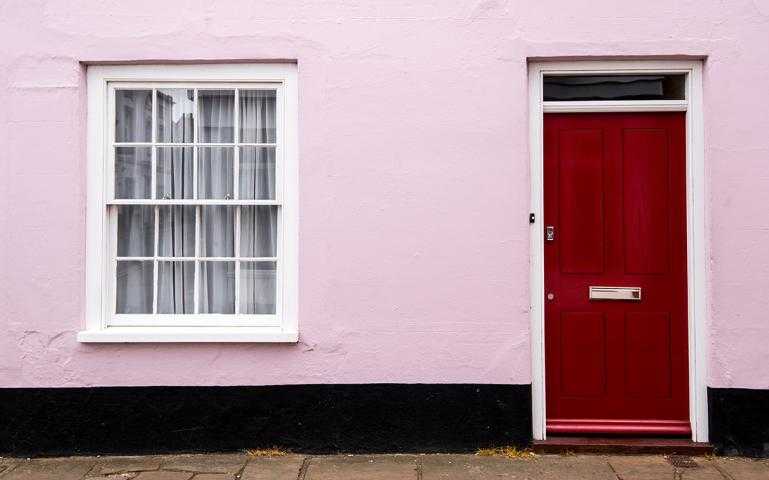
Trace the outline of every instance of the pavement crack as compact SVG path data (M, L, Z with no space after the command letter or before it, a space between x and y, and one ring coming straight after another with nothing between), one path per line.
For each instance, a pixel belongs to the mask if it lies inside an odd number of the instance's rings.
M234 479L241 479L243 475L246 468L250 462L252 458L246 457L245 461L235 475Z
M297 480L304 480L308 471L312 458L313 457L309 456L303 459L300 469L297 476Z
M417 480L423 480L423 465L422 458L418 456L416 463L416 468L415 466Z
M623 480L623 479L615 469L611 463L611 462L607 460L606 462L607 464L614 474L617 480Z
M713 467L719 472L724 479L729 480L735 480L735 478L723 469L721 467L717 462L712 462Z

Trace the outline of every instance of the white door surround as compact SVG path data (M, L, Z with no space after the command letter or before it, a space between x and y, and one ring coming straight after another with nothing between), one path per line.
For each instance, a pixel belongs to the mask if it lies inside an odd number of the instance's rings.
M689 398L692 439L697 442L708 442L708 430L706 370L706 327L707 304L706 279L705 188L702 62L698 60L601 60L537 61L528 64L531 200L531 212L534 216L530 237L530 265L532 373L532 432L535 440L546 439L544 323L543 161L543 115L547 112L626 112L649 111L686 111L687 259L689 363ZM542 91L544 75L577 75L582 74L686 74L686 100L592 101L544 102Z

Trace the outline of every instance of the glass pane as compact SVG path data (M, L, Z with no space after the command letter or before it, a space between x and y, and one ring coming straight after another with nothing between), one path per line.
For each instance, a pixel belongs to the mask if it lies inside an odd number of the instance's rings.
M195 262L189 261L172 262L168 261L159 261L158 266L158 282L157 313L164 314L189 314L194 313L194 296Z
M226 261L200 262L199 313L209 313L234 314L235 294L235 263Z
M195 254L195 206L161 206L159 209L159 224L158 247L159 256L170 257L174 256L193 257Z
M129 206L118 206L118 223L117 256L122 257L149 257L153 256L154 248L154 207L150 206L139 206L131 205Z
M234 257L234 215L235 207L223 206L201 206L201 235L200 256L207 257Z
M584 75L582 76L548 76L544 78L544 101L550 101L607 100L685 100L685 75Z
M153 309L153 261L118 261L116 269L116 314L151 314Z
M276 262L241 262L240 267L240 284L239 313L244 314L276 314Z
M240 142L247 143L274 143L276 138L276 92L267 90L241 90L239 94L239 100Z
M277 206L242 206L240 216L240 257L273 257L277 255Z
M162 147L157 149L156 166L156 198L163 199L193 199L193 147Z
M120 199L145 199L151 197L151 182L152 178L151 173L152 168L151 151L150 147L116 147L115 156L115 198Z
M198 90L199 116L199 142L206 143L230 143L234 141L234 90Z
M198 198L205 199L220 199L233 198L234 186L234 147L200 147L198 153Z
M194 90L190 89L159 89L157 93L157 142L178 143L193 142L193 134Z
M241 199L276 199L275 187L276 183L275 176L275 147L260 147L246 146L240 147L239 166L239 195Z
M152 90L116 90L115 93L115 140L118 142L151 142L152 115Z

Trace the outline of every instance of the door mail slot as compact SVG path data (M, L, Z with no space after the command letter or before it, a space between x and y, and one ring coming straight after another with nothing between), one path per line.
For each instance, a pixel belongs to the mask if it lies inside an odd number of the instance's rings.
M598 286L589 286L589 300L613 300L636 301L641 301L641 287L620 287Z

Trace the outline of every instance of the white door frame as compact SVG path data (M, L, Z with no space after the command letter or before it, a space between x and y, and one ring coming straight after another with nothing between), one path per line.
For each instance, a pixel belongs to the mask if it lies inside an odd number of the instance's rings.
M706 263L704 142L702 76L702 62L697 60L586 60L582 61L544 61L530 62L528 66L529 92L531 211L535 215L530 237L530 264L532 372L532 432L535 440L546 439L544 317L543 163L543 115L547 112L618 112L641 111L686 111L687 281L688 293L689 389L690 417L693 441L708 442L708 430L706 371ZM686 73L686 100L658 101L543 102L542 85L544 75L573 74L593 74L633 73L637 74L660 73Z

